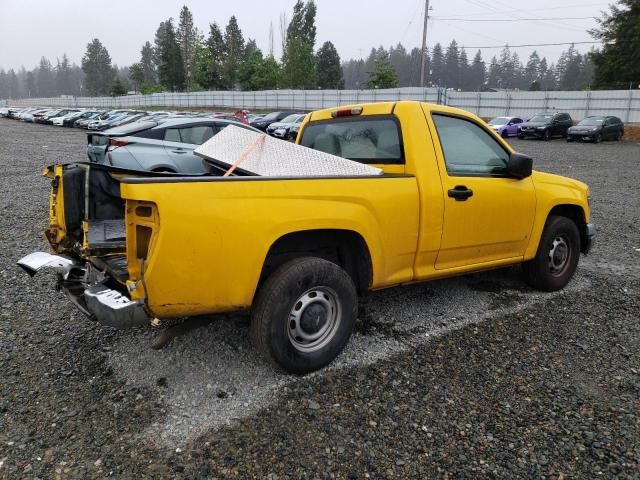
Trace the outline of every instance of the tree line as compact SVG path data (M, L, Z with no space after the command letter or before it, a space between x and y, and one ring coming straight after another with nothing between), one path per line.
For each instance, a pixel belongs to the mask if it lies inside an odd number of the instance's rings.
M280 20L282 57L274 57L273 25L269 51L263 52L253 39L245 37L234 15L223 28L216 22L210 23L206 34L195 26L193 16L188 7L181 7L177 21L171 18L160 23L153 39L142 44L139 61L127 67L113 65L109 52L98 38L88 44L80 66L71 63L65 53L54 65L44 56L37 67L30 71L0 70L0 98L41 97L64 95L121 95L131 90L147 93L166 91L232 90L393 88L420 85L421 52L420 48L406 49L401 43L394 47L372 49L367 58L342 61L333 43L328 40L316 49L316 5L314 0L297 0L289 22L283 12ZM507 45L487 62L479 49L470 60L465 48L454 40L445 48L439 43L428 49L426 56L426 85L474 91L488 89L553 90L580 90L592 88L620 88L640 82L637 55L640 50L640 0L619 0L620 5L613 5L599 22L599 27L590 31L593 36L606 42L602 49L581 54L572 44L553 64L534 50L525 63Z

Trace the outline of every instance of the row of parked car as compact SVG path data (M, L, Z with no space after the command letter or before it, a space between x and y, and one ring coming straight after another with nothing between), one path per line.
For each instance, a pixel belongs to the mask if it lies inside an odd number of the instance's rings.
M504 138L515 136L521 139L530 137L549 140L555 137L561 137L566 138L568 142L577 141L591 141L595 143L599 143L604 140L621 140L624 134L624 123L616 116L587 116L575 126L570 114L562 112L552 112L550 113L539 113L530 118L514 116L506 117L495 117L488 122L492 129Z
M16 108L7 107L0 109L0 115L30 123L37 123L80 128L96 131L102 131L140 121L179 117L186 118L209 118L235 121L246 125L250 125L277 138L291 141L295 139L306 114L292 111L279 111L266 114L255 114L242 109L234 114L217 112L149 112L137 110L111 110L68 108L46 108L38 107Z
M234 114L202 112L149 112L134 110L107 110L67 108L63 109L39 108L0 108L0 115L22 121L88 129L87 154L90 162L107 164L127 169L166 172L205 173L203 161L193 153L196 147L230 125L268 134L286 140L295 140L306 114L287 111L274 112L264 115L253 114L244 110Z

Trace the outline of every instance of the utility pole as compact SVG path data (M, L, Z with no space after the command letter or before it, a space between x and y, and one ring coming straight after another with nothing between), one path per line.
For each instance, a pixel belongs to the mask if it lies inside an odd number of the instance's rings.
M424 25L423 29L422 52L421 71L420 82L420 86L424 88L425 81L425 77L426 55L427 52L426 47L426 43L428 22L429 4L429 0L425 0L425 6Z

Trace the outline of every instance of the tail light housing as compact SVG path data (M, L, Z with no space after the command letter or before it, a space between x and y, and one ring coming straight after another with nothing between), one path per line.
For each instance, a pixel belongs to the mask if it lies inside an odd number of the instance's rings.
M117 139L111 138L109 141L108 147L107 148L107 152L111 152L117 148L125 146L131 143L127 141L122 139Z

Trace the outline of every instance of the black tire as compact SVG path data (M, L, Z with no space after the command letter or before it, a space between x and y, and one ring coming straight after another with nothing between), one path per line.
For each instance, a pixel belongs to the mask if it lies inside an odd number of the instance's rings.
M521 140L525 138L525 135L523 134L519 134L517 135L520 140L521 138Z
M333 263L317 257L301 257L287 262L276 269L261 286L252 308L250 329L252 341L263 356L288 373L303 374L315 371L329 364L343 349L348 342L354 328L357 316L358 297L354 282L344 269ZM316 335L328 326L329 330L314 342L306 343L298 334ZM297 321L295 313L297 308L299 312Z
M600 133L598 133L594 138L593 142L597 144L602 142L602 134Z
M615 139L615 141L619 141L622 140L624 134L625 133L621 130L617 132Z
M507 130L503 130L501 134L501 137L505 139L509 138L508 137L508 133Z
M551 135L550 130L546 129L548 130L544 130L542 138L542 140L547 141L548 141L551 139Z
M567 217L557 216L550 216L547 220L535 258L522 264L525 281L531 286L539 290L548 292L560 290L566 286L573 276L578 264L580 252L580 235L576 223ZM567 249L563 252L562 245ZM565 257L565 262L559 261ZM566 256L561 255L566 252Z
M572 138L568 136L567 136L566 140L568 143L572 143L574 141L573 138Z

